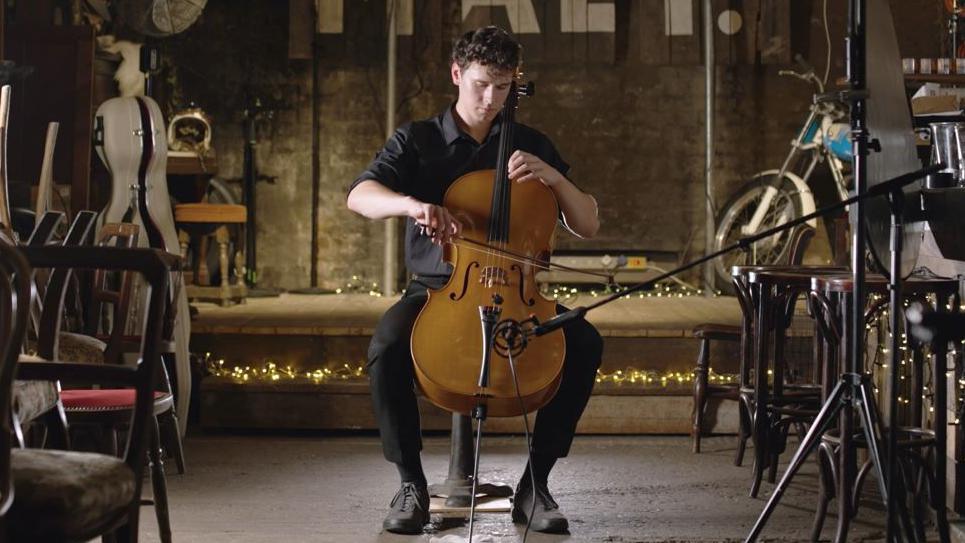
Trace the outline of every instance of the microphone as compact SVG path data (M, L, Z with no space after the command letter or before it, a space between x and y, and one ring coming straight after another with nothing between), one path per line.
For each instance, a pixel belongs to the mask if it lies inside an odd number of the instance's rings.
M906 317L911 325L911 335L921 342L940 342L957 341L965 339L965 313L936 313L919 302L914 302L906 311Z
M583 317L588 310L581 306L560 314L552 318L541 324L534 326L531 331L532 335L541 336L560 328L572 321Z

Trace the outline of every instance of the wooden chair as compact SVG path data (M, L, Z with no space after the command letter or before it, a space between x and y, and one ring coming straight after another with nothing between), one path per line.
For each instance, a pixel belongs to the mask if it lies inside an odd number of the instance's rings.
M11 452L15 438L13 415L13 383L15 369L25 337L29 318L29 301L31 296L30 277L30 268L23 256L16 250L9 239L0 238L0 517L6 518L14 499L14 487L11 469Z
M694 336L701 341L695 372L692 419L693 453L699 453L706 406L710 398L719 398L727 400L739 401L741 397L741 389L747 387L750 379L751 359L753 347L753 301L746 285L746 279L739 272L733 277L735 292L742 309L742 321L740 326L703 323L693 329ZM740 353L738 381L725 383L709 384L709 376L711 369L711 341L740 342ZM788 265L799 265L809 244L815 233L813 228L805 227L793 231ZM738 467L742 464L747 440L751 435L750 414L740 405L738 410L739 418L738 443L734 462Z
M36 421L45 432L38 442L43 445L50 438L50 446L65 449L69 448L69 440L66 417L59 395L59 386L57 382L27 381L15 380L13 387L13 426L20 445L24 446L25 438L22 428ZM32 294L30 305L30 321L27 344L36 349L36 339L40 334L43 309L43 296L47 291L47 281L50 275L35 269L31 273L31 282L36 294ZM74 219L64 239L60 242L52 242L62 246L82 246L88 242L96 217L95 212L81 211ZM56 229L65 216L61 212L45 212L26 244L31 247L42 247L51 243ZM43 358L50 361L54 358Z
M113 322L108 335L102 336L63 332L61 328L62 305L65 291L73 270L61 267L53 270L48 286L37 352L43 360L76 360L94 364L124 365L126 353L137 353L142 339L140 334L127 335L133 278L129 271L120 271L117 275L119 286L115 291L108 284L106 270L94 270L93 306L99 300L113 300ZM117 442L118 430L127 427L135 406L134 389L92 388L83 384L75 387L66 382L59 395L69 426L95 430L102 438L97 441L97 451L117 455L119 451ZM183 452L174 411L174 399L167 373L162 362L149 423L152 429L148 458L150 462L156 514L162 541L170 541L170 524L167 505L166 484L160 444L159 419L165 420L166 434L181 474L184 468ZM136 244L138 227L131 224L108 223L101 230L97 245L130 248ZM158 347L162 354L170 350L162 340ZM94 308L88 316L99 315L101 310ZM96 322L90 323L92 331L96 331Z
M923 345L911 340L906 347L914 352L909 369L911 379L907 392L911 399L908 412L899 414L896 443L897 466L895 491L901 501L910 496L914 514L910 515L917 540L926 541L924 520L931 515L937 527L940 541L949 541L949 525L946 512L945 465L945 451L947 447L947 427L943 415L947 409L945 373L946 343L933 345L930 353L933 358L931 379L935 392L931 398L934 416L924 416L923 391L925 382ZM855 473L852 467L841 470L841 447L868 449L864 437L848 417L842 417L838 426L825 432L818 447L819 483L818 501L812 531L812 541L820 537L829 504L832 499L839 499L837 534L844 533L858 510L863 484L872 471L873 464L868 458ZM854 292L851 275L814 277L810 295L815 317L820 326L829 357L824 396L829 394L850 348L846 325L851 314ZM904 298L931 305L930 298L934 298L935 309L940 310L946 304L955 311L960 307L959 280L912 277L903 280L902 293ZM866 274L865 295L882 295L878 302L867 301L863 319L867 327L887 305L888 279L876 274ZM885 443L891 428L882 427L881 443ZM857 369L863 373L871 371L861 363Z
M9 425L10 385L15 369L17 378L28 380L54 380L132 387L135 391L136 407L133 413L123 458L93 453L31 449L11 450L9 434L3 431L0 443L0 481L13 481L3 486L5 502L12 491L13 500L3 517L4 536L11 541L54 541L85 540L112 532L117 541L137 541L144 465L150 436L154 392L161 361L160 344L170 271L179 265L178 257L157 250L92 247L23 247L18 250L0 245L4 267L19 262L20 274L27 270L22 257L36 268L130 269L142 273L151 287L139 365L132 366L39 361L15 357L8 348L0 368L0 409L4 410L3 423ZM26 304L17 304L17 320L26 322ZM19 285L20 298L24 297L25 288ZM9 465L2 465L7 454L10 459ZM22 335L21 324L13 331ZM18 344L15 336L7 345Z

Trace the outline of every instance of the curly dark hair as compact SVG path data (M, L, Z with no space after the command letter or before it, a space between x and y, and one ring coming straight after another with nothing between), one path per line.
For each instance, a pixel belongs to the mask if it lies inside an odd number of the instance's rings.
M465 69L472 61L491 69L514 72L518 69L521 61L521 45L507 31L495 26L487 26L467 32L454 44L451 56L451 61L456 63L461 69Z

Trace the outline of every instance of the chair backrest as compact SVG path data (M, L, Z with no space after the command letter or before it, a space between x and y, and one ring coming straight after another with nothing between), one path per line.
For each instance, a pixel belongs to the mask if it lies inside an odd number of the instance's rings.
M10 471L10 452L13 439L12 410L12 386L18 358L21 352L29 316L30 301L30 268L23 256L12 244L0 241L0 516L5 513L13 502L13 489Z
M65 213L58 211L45 211L36 223L33 231L27 241L28 246L43 246L51 242L55 235L58 227L66 218ZM46 285L49 278L49 273L39 273L35 269L32 274L32 280L33 286L28 333L28 337L37 338L39 334L43 297L46 291Z
M86 316L84 332L88 335L95 336L102 332L109 332L104 353L104 361L110 363L122 363L125 337L129 334L132 291L134 284L133 272L127 271L109 272L100 268L94 271L92 288ZM95 240L95 245L128 248L136 247L139 233L139 226L131 223L106 223L101 228ZM111 304L109 316L105 313L105 304Z
M47 360L54 360L58 351L58 339L62 315L67 288L73 270L65 268L58 268L51 273L43 300L43 309L38 333L37 346L37 355ZM84 245L88 242L97 214L89 211L82 211L75 217L62 246L75 246Z
M116 271L131 270L141 274L147 283L147 298L139 363L135 365L112 366L103 364L73 363L69 361L42 361L20 365L17 375L18 379L37 380L57 380L114 387L135 388L135 408L128 426L127 439L123 459L134 474L134 498L128 508L128 524L134 535L122 539L136 539L137 522L146 457L153 425L154 392L161 363L160 345L164 314L171 272L180 266L180 257L158 250L117 248L113 247L75 247L65 246L29 247L19 249L33 268L94 270L101 268Z

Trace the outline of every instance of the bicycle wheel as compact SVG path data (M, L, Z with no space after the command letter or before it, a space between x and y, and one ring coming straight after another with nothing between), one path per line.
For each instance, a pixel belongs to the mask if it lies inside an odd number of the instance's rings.
M798 186L788 177L779 178L773 171L756 175L728 200L718 216L713 250L718 251L733 244L742 238L785 223L803 215L803 207ZM737 265L770 265L784 263L790 249L791 231L786 231L753 243L747 251L734 250L715 259L714 264L719 288L726 289L731 283L731 267ZM760 204L768 188L777 189L755 231L745 231L745 226L749 224Z

